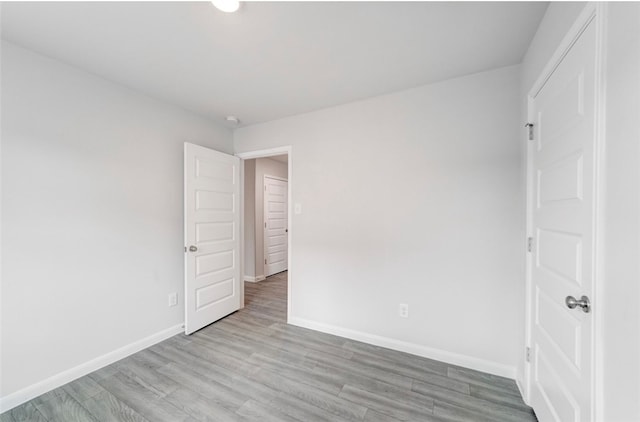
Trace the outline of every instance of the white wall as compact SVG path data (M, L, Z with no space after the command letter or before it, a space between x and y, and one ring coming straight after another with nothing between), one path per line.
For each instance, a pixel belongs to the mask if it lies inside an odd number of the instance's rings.
M522 305L521 239L519 235L524 207L519 191L520 167L518 143L520 132L519 67L508 67L237 130L234 135L236 153L286 145L292 145L293 201L302 203L303 213L292 218L292 322L514 377L519 347L517 332L523 328L518 318ZM410 317L404 320L396 315L400 302L410 305Z
M178 329L183 322L183 141L189 141L225 152L232 153L232 137L230 131L207 120L76 69L4 42L2 48L2 335L1 387L3 399L37 390L19 391L117 349L165 330ZM176 291L179 296L179 306L168 308L167 294Z
M264 175L274 176L286 179L288 176L288 167L286 163L281 162L268 158L256 158L255 181L255 266L255 271L259 278L265 277L264 262Z

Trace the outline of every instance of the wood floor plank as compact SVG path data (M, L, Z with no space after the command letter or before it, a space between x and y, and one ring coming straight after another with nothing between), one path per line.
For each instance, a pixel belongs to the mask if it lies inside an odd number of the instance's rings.
M46 418L40 412L35 405L33 401L31 401L18 406L15 408L8 412L3 413L4 421L9 422L45 422Z
M505 421L529 421L531 415L527 412L521 411L508 406L503 406L490 401L455 392L436 386L418 381L414 381L413 391L440 402L446 403L476 412L478 414L492 417L496 420Z
M86 375L95 381L98 382L103 379L111 376L118 372L114 364L112 364Z
M170 348L159 349L159 353L163 353L163 355L176 359L171 365L180 368L185 371L193 371L206 378L212 380L240 393L256 398L261 402L263 398L267 403L276 395L273 391L267 387L250 380L243 376L228 369L202 359L198 359L185 352Z
M300 359L305 357L308 353L308 349L301 346L258 333L248 333L235 327L230 327L229 325L222 324L213 328L210 334L219 336L235 342L240 342L244 344L252 345L260 348L259 350L264 353L276 354L299 355L296 357L291 355L290 358Z
M0 422L15 422L10 412L5 412L1 414L0 415ZM44 419L40 419L44 421L46 420Z
M529 413L530 408L524 403L523 399L519 396L504 393L483 386L471 385L471 390L470 394L474 397L480 398L498 404L515 408Z
M343 338L329 334L311 330L301 327L299 327L282 323L273 323L268 327L273 330L306 338L307 339L328 344L337 347L344 347L346 340Z
M364 417L363 422L400 422L400 420L392 417L386 414L383 414L372 409L368 409L368 410Z
M514 420L509 417L505 417L501 415L480 413L474 410L460 406L457 406L449 403L441 402L436 400L434 407L434 415L448 422L500 422L509 421ZM533 417L518 419L516 419L525 422L538 422L534 415Z
M167 396L165 399L194 418L199 421L212 422L234 422L240 419L235 411L222 406L216 402L193 391L185 388L179 388Z
M377 356L373 353L369 352L363 354L360 352L355 352L351 360L365 364L365 365L377 368L414 379L446 388L455 391L466 394L470 394L470 387L468 383L447 377L448 372L441 362L434 366L429 360L422 364L415 364L411 361L402 361L390 359L383 352L383 356Z
M228 409L234 411L244 404L249 398L244 396L233 390L201 374L173 364L170 364L159 369L161 373L181 384L185 388L197 392L201 395L207 397L211 402Z
M225 353L224 351L208 349L206 346L194 341L187 348L181 347L181 349L198 358L213 363L237 373L248 375L257 370L257 366L250 363L245 359Z
M447 373L450 378L496 390L499 392L520 396L519 390L514 380L486 373L475 371L470 369L455 367L449 367Z
M375 358L381 358L397 362L402 362L416 368L421 368L431 372L447 374L446 369L451 366L446 363L395 350L385 348L348 339L343 343L343 348L347 349L359 354L369 355Z
M300 382L288 379L274 372L265 369L261 369L250 377L274 389L295 397L300 400L325 410L340 417L352 420L361 420L366 412L367 408L363 406L351 403L335 395L327 393L323 391Z
M70 395L80 403L96 395L104 390L97 382L88 376L84 376L69 383L63 386L62 389Z
M296 380L329 393L336 395L340 392L344 384L338 381L333 377L326 376L302 365L295 365L285 361L259 354L254 354L249 359L250 362L254 362L261 367L277 373L289 379Z
M147 389L162 397L174 391L179 386L176 382L158 372L153 366L146 365L143 360L136 358L134 356L121 360L116 365L118 371L141 385Z
M57 388L49 391L37 397L32 400L33 404L37 406L46 402L50 400L58 397L64 394L65 393L63 387L59 387Z
M185 421L189 416L169 403L165 401L155 393L125 375L119 372L98 382L100 385L145 418L154 422L167 421L165 422Z
M327 422L349 422L354 420L352 419L347 419L308 403L297 399L287 394L281 393L269 403L270 406L290 416L302 421Z
M123 402L105 390L84 401L82 404L99 422L150 422L135 411Z
M79 402L66 392L65 392L51 399L37 405L37 408L47 421L54 422L98 422Z
M373 409L380 413L385 414L402 421L423 421L436 420L430 417L433 416L433 400L425 398L419 402L407 398L401 394L380 394L354 387L346 384L339 396L369 409Z
M250 400L242 406L236 413L240 415L249 421L262 422L304 422L281 412L277 409L254 400Z
M309 351L308 357L329 368L335 368L338 370L343 370L389 383L404 388L410 389L412 384L412 379L402 375L372 367L358 362L340 358L315 351Z

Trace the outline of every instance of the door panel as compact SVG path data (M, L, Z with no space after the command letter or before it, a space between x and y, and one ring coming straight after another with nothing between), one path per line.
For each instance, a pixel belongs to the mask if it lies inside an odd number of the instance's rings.
M593 314L582 312L580 307L569 309L565 303L565 298L570 295L578 299L583 295L592 297L594 273L595 159L595 23L591 21L532 101L536 134L535 146L531 149L534 179L532 222L535 239L531 272L533 291L531 339L533 355L532 363L531 402L540 422L580 422L593 420L591 406L593 376L592 365Z
M185 268L185 333L189 334L239 309L240 305L239 230L239 158L185 142L185 243L186 247Z
M264 236L265 266L265 277L286 270L288 265L287 260L288 238L287 234L288 220L288 183L285 181L265 176L264 181L265 190L264 197L264 210L265 232Z

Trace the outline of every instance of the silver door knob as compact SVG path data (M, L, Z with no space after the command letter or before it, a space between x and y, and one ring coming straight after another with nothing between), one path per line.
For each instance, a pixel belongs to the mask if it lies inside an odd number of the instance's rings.
M581 308L583 312L587 313L590 312L590 307L591 307L589 299L587 296L582 296L580 300L578 300L572 296L567 296L565 300L565 302L568 308L573 309L577 307Z
M196 246L192 245L189 247L189 251L191 252L195 252L199 249Z

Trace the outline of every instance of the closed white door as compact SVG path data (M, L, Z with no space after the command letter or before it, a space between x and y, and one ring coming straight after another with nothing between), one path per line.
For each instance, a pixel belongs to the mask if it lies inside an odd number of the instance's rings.
M264 232L265 276L267 276L287 270L288 232L288 185L288 181L265 176L264 181Z
M240 193L239 174L239 158L193 144L185 143L184 159L185 211L185 333L189 334L239 309L240 305L240 286L239 197Z
M585 301L592 296L595 271L594 227L596 198L595 155L595 83L596 37L594 20L581 34L538 93L533 99L535 138L531 149L533 168L532 225L533 231L531 277L532 282L531 355L531 404L541 422L581 422L592 421L593 373L592 369L593 313L597 308L590 309Z

